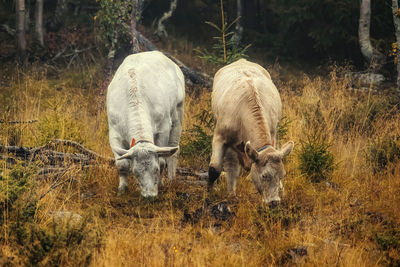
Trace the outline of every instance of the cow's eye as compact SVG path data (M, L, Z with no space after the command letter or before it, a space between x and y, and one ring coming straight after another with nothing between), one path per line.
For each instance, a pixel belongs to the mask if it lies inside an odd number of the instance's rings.
M266 174L264 174L263 176L262 174L262 179L265 181L269 181L270 180L270 176Z

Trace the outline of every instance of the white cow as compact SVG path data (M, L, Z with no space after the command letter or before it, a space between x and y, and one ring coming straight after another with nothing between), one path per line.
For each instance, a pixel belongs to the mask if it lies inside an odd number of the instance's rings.
M179 67L159 51L140 53L128 56L119 67L108 88L107 97L107 112L109 128L109 137L110 145L115 157L120 180L118 189L121 194L127 190L127 179L131 161L133 174L137 177L140 187L142 196L147 197L158 196L158 187L161 182L161 173L165 166L165 157L168 170L168 178L171 179L175 176L177 163L177 153L181 133L185 94L184 77Z
M213 137L211 161L209 167L209 178L208 185L210 190L224 167L227 176L228 190L235 195L237 181L240 171L240 164L246 169L250 169L250 175L264 202L275 205L280 201L280 191L282 187L281 179L285 176L285 172L282 159L292 151L293 147L292 141L285 144L281 150L277 150L277 127L281 114L281 101L279 93L272 81L268 72L260 65L241 59L220 69L215 75L213 84L212 101L212 108L216 121L216 125Z

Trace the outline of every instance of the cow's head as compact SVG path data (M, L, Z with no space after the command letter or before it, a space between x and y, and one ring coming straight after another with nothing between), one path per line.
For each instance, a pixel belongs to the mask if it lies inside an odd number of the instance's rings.
M280 193L283 188L281 180L283 179L286 174L282 160L290 154L293 148L294 144L292 141L286 143L281 150L277 150L271 146L258 152L248 141L245 146L245 154L251 159L253 163L250 171L250 175L259 193L261 194L263 202L271 206L276 206L280 201Z
M160 161L165 162L160 157L167 157L172 155L177 151L179 147L159 147L149 142L141 142L143 143L138 143L125 152L121 157L117 158L117 160L126 159L132 159L132 170L133 174L137 177L141 192L142 197L154 197L158 195L158 187L161 182Z

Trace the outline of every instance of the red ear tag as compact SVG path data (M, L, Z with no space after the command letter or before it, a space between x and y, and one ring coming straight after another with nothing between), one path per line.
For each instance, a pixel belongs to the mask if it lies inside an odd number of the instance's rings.
M132 148L135 144L135 140L136 139L132 138L131 146Z

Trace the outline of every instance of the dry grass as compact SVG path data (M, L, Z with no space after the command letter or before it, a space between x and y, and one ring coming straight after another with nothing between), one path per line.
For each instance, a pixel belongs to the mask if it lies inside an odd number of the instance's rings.
M336 70L328 77L310 78L304 75L288 82L276 81L282 96L285 117L289 120L286 136L279 141L295 140L295 150L285 164L288 175L284 183L285 188L284 203L274 211L260 206L260 198L251 182L244 173L238 184L238 199L227 199L225 183L223 177L211 195L199 185L190 184L181 179L164 186L158 199L152 202L141 198L134 177L130 177L129 195L117 196L116 192L118 181L116 170L111 166L100 166L83 171L73 165L62 178L67 181L38 201L38 197L48 191L53 181L40 180L32 171L29 188L25 189L12 207L5 205L13 180L7 179L13 171L5 160L1 160L1 216L0 263L14 265L33 264L32 252L46 245L34 230L33 225L49 233L51 248L45 249L38 264L109 266L238 266L311 265L366 266L400 264L400 164L389 164L386 169L375 173L366 159L369 144L383 136L400 137L399 113L388 104L389 99L385 94L355 93L348 90L348 82L340 76L340 70ZM0 143L38 147L53 138L73 139L104 155L111 156L107 135L106 114L96 117L94 107L97 84L96 67L89 67L81 76L70 70L55 78L50 78L45 69L26 71L4 68L1 76L11 73L1 86L0 119L8 121L38 119L37 123L12 125L0 124ZM332 144L330 148L337 164L328 182L313 183L299 171L299 144L316 131ZM200 96L186 95L184 134L187 140L193 125L201 123L198 115L209 108L210 92L203 91ZM16 210L25 211L27 202L37 199L33 219L26 219L26 234L32 240L20 241L13 225L18 217ZM50 214L61 210L81 214L84 218L84 225L73 226L70 221L64 222L64 228L56 231L54 219ZM210 206L225 199L236 215L227 221L216 218L208 211ZM206 168L207 160L196 157L194 150L192 157L181 157L180 165L197 169ZM58 236L72 236L74 228L84 233L81 241L68 243ZM196 222L182 220L185 212L194 215L202 206L205 211ZM306 256L288 256L288 250L302 246L308 250ZM24 174L29 167L19 166ZM70 250L59 245L71 244ZM205 126L206 133L212 132Z

